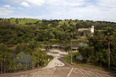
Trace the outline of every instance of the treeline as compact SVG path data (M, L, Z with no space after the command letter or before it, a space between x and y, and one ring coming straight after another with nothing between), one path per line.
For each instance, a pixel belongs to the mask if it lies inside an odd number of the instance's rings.
M0 43L3 43L7 45L14 45L19 43L31 41L33 38L36 41L48 41L50 39L56 39L63 40L71 38L71 34L72 32L73 36L72 38L76 39L79 36L87 35L90 33L86 31L84 32L77 32L78 28L89 28L93 25L94 25L96 30L103 30L104 28L109 26L115 29L116 27L116 23L112 22L96 21L97 22L93 21L90 21L86 20L88 21L78 20L41 20L33 19L29 19L21 18L23 19L16 18L13 18L9 19L0 19Z
M68 25L66 26L71 25L75 25L77 29L78 28L88 28L92 26L90 25L94 25L96 30L103 30L105 26L106 27L109 27L107 26L114 27L116 28L116 23L114 22L102 21L98 21L84 20L77 20L79 19L75 20L71 20L73 19L67 20L69 19L63 20L48 20L42 19L42 20L25 18L16 18L4 19L0 18L0 21L3 21L1 22L6 21L13 23L13 24L26 25L40 25L38 26L42 25L40 26L48 25L54 27L61 25Z

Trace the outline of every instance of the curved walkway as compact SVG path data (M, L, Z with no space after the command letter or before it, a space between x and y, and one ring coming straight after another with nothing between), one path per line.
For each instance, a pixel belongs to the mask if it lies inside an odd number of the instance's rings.
M48 50L50 51L46 54L53 56L55 58L44 68L52 68L58 66L64 66L65 64L58 59L64 57L63 55L64 55L68 54L65 52L61 52L60 50L54 49L50 49L52 50Z

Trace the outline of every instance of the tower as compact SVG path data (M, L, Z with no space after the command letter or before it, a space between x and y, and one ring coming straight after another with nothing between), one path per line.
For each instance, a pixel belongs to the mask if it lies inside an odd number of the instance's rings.
M91 33L94 33L94 26L92 26L91 29Z

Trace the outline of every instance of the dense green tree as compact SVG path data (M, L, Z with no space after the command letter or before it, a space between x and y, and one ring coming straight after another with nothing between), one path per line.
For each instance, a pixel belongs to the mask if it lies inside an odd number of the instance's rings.
M40 65L40 66L44 64L45 62L45 58L46 60L47 56L46 52L41 50L40 48L36 48L32 55L33 57L33 65L37 65L36 66Z
M23 66L22 63L18 63L20 64L17 64L18 69L21 70Z
M0 56L1 60L0 58L1 64L0 63L1 67L1 71L4 70L4 72L8 72L8 66L10 61L11 51L9 50L8 49L6 45L2 44L0 44L0 51L1 55Z
M66 46L65 49L65 51L69 53L69 52L71 49L71 47L70 46Z
M115 50L115 43L116 45L115 40L115 30L110 27L105 27L107 28L103 30L105 31L96 31L94 35L95 36L93 36L88 39L89 40L89 44L88 42L89 46L93 46L94 48L94 54L95 55L91 56L91 61L95 62L99 62L101 67L102 64L107 65L110 63L111 63L111 67L114 67L116 65L114 63L116 62L112 60L116 59L115 58L115 56L116 52L114 52ZM109 50L110 48L110 52Z
M90 60L91 60L92 57L90 57L94 55L94 51L93 47L79 47L79 51L83 57L83 58L86 62Z
M16 71L16 63L12 57L10 60L9 68L7 69L11 72Z

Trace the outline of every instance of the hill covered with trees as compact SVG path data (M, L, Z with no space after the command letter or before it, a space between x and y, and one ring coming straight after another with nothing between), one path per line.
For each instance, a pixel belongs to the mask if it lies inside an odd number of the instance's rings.
M48 41L50 39L54 39L65 40L70 38L70 33L73 32L73 38L76 39L77 37L77 35L82 35L85 33L77 32L78 28L89 28L93 25L95 26L95 30L102 30L106 27L111 27L115 29L116 29L116 23L112 22L98 21L90 21L86 20L88 21L78 20L41 20L33 19L17 18L12 18L10 19L0 19L0 43L3 43L9 45L14 45L19 43L26 42L33 40L38 41Z
M115 31L116 29L116 23L114 22L97 21L93 21L85 20L87 21L81 20L42 20L34 19L18 18L2 19L1 17L0 22L0 64L1 72L10 72L24 69L29 69L31 68L28 68L28 58L26 59L25 64L19 63L21 62L16 62L14 61L14 57L18 60L22 58L22 56L18 53L23 52L28 56L30 55L32 56L32 60L31 67L32 68L33 65L38 66L45 65L45 63L49 57L47 56L45 51L41 50L42 49L46 49L48 48L46 42L47 41L48 41L51 39L56 39L62 41L71 41L71 39L77 39L81 36L85 35L88 37L89 45L90 46L89 50L92 50L90 55L89 57L84 56L83 51L86 51L86 49L80 48L81 53L85 58L86 59L90 59L90 61L95 61L95 58L97 62L102 61L102 63L106 64L108 60L104 60L106 57L107 56L105 52L104 54L105 50L106 52L105 48L107 48L107 43L103 42L99 42L97 41L103 39L103 33L102 33L105 29L107 27L113 28L114 32L113 34L110 34L114 37L116 33ZM89 31L88 33L86 30L85 32L78 32L78 29L81 28L89 28L93 25L95 28L95 33L92 38ZM111 44L112 50L112 57L111 55L112 66L116 66L115 59L116 59L115 56L116 52L114 44ZM13 46L13 47L16 46L15 48L9 48ZM100 54L99 59L97 54ZM98 51L100 53L95 53ZM90 56L94 54L96 55L92 56ZM115 41L112 39L111 39L111 40ZM101 49L104 51L99 51L102 50ZM85 56L87 54L86 52ZM116 39L115 37L114 39ZM102 48L100 47L102 46ZM89 52L88 50L87 52ZM105 54L106 56L104 56Z

